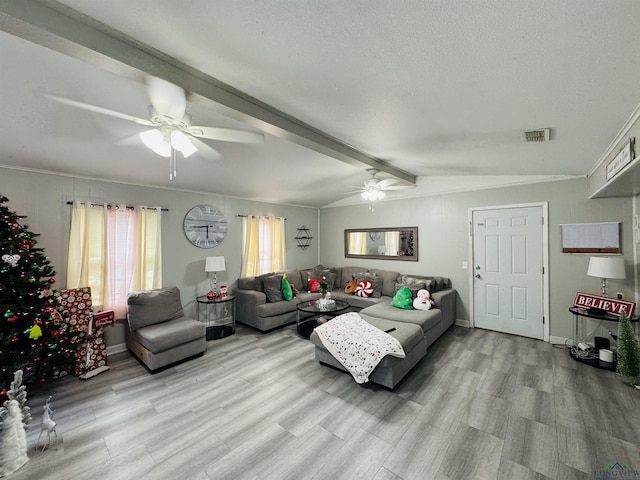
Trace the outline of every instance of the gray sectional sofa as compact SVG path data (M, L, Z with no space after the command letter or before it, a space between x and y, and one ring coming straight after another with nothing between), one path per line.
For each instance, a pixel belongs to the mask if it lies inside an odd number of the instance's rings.
M236 298L236 320L265 332L296 322L296 305L301 302L319 298L320 293L308 293L308 280L325 276L329 283L333 282L332 298L347 301L352 311L358 311L363 319L383 330L396 329L389 334L400 340L406 354L406 358L385 357L371 375L369 380L392 389L426 354L427 347L455 323L457 294L447 277L404 275L396 271L347 266L326 268L320 265L310 269L287 271L287 279L301 292L290 301L279 299L276 289L283 273L254 277L239 278L234 294ZM435 302L435 306L429 310L403 310L390 305L399 286L415 286L417 282L423 282ZM355 275L357 279L368 278L374 280L377 289L372 297L361 297L344 293L344 287ZM312 333L310 339L316 348L316 358L322 363L344 370L342 366L324 347L316 334Z

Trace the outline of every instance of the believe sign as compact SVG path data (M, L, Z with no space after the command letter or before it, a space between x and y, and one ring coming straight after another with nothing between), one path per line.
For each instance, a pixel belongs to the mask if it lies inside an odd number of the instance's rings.
M600 309L612 314L620 316L623 312L628 318L632 318L633 312L635 307L635 303L621 300L582 293L577 293L574 302L574 307L585 308L585 309L592 308Z

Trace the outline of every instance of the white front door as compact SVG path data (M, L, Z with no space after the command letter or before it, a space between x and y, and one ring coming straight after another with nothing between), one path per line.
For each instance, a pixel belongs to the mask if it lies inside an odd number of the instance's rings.
M474 326L539 339L544 339L543 256L543 213L541 205L509 208L501 208L486 210L475 210L472 215L473 229L473 264Z

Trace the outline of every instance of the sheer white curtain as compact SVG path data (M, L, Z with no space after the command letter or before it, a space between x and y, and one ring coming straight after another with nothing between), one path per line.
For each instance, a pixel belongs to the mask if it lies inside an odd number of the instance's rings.
M348 243L349 241L347 253L352 254L365 255L367 254L366 241L367 232L349 232Z
M147 290L161 287L162 272L161 265L161 208L136 207L132 209L123 205L112 208L74 202L72 214L67 273L67 288L91 287L93 304L105 309L113 309L118 319L126 317L127 306L126 302L128 293L135 290Z
M275 271L280 271L286 269L285 230L285 219L278 217L267 217L249 216L242 219L242 262L241 277L254 276Z

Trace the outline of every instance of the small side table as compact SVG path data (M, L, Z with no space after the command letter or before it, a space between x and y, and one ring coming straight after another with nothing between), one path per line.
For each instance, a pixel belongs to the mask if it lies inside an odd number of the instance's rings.
M606 312L600 313L592 313L587 309L573 306L568 309L575 316L574 333L574 344L577 346L579 342L587 343L591 340L585 332L586 327L584 321L585 318L596 320L600 322L604 321L619 322L620 317ZM569 350L569 352L572 358L580 362L602 369L616 371L617 359L614 352L614 362L606 362L599 360L596 352L592 355L583 357L577 353L576 346ZM632 317L629 322L638 322L640 318Z
M235 296L229 296L222 298L216 298L210 299L205 295L196 297L197 305L197 312L198 320L206 324L206 340L213 340L227 337L235 332ZM201 305L204 305L205 315L203 320L201 309Z

